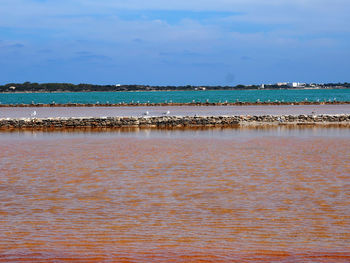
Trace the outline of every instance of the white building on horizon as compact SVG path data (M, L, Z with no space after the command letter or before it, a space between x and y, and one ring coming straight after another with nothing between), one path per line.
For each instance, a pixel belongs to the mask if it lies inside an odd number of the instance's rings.
M279 82L278 81L277 86L285 86L289 84L286 82Z
M300 87L304 87L305 85L305 83L295 82L291 82L293 83L287 83L288 86L295 88Z

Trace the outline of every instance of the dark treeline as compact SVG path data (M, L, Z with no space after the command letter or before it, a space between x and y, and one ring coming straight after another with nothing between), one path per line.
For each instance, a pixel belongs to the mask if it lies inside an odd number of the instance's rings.
M258 85L247 85L225 86L194 86L190 85L182 86L159 86L137 85L105 85L83 84L59 83L41 83L43 84L36 83L26 82L24 83L11 83L3 85L0 85L0 92L77 92L100 91L149 91L182 90L233 90L256 89L262 89L262 86ZM350 88L350 83L329 83L327 84L306 84L302 87L309 87L330 88ZM276 84L268 85L264 84L264 89L281 89L292 88L286 85L281 86Z

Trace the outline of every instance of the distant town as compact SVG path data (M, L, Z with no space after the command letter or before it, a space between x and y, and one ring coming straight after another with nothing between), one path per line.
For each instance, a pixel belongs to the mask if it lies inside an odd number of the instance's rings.
M124 85L120 84L108 85L82 84L60 83L37 83L25 82L23 83L11 83L3 85L0 85L0 93L32 92L92 92L113 91L117 92L124 91L159 91L192 90L196 91L213 90L236 90L277 89L337 89L350 88L350 83L329 83L325 84L290 82L281 82L273 84L247 85L225 86L195 86L191 85L179 86L161 86L139 85Z

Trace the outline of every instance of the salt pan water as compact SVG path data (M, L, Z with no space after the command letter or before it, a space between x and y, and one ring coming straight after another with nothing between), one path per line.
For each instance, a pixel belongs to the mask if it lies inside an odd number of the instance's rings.
M350 129L332 128L295 129L279 128L275 129L226 129L174 131L144 130L137 132L76 133L10 132L0 134L0 262L73 262L305 262L350 262L350 204L350 168L349 163Z
M166 91L144 92L104 92L48 93L4 93L0 94L0 102L3 104L22 104L40 103L47 104L55 102L60 104L71 103L80 103L84 104L93 103L138 103L157 103L172 102L177 103L204 102L234 102L239 101L244 102L269 101L283 101L287 102L313 101L350 101L350 89L289 89L285 90L232 90L198 91Z

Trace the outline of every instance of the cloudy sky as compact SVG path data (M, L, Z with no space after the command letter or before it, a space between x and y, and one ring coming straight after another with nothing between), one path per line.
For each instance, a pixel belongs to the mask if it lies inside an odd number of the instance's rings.
M193 85L225 85L271 83L282 81L317 82L350 82L350 0L168 0L0 0L0 83L19 82L62 82L108 84Z

